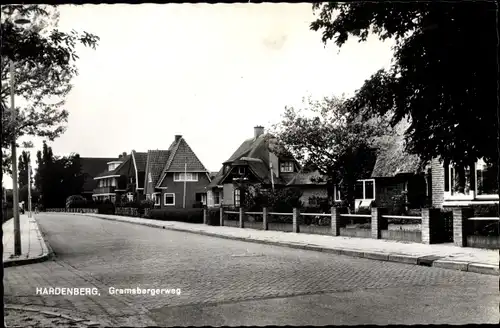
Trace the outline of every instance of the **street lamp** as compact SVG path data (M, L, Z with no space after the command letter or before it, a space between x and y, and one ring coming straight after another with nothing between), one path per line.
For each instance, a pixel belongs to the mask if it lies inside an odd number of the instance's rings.
M21 256L21 235L20 230L19 207L19 202L17 169L16 138L16 122L15 99L15 93L14 62L11 58L10 63L10 83L12 126L12 145L11 143L12 151L12 168L13 190L13 209L14 231L14 256ZM30 21L24 18L14 20L14 24L24 25L30 23Z

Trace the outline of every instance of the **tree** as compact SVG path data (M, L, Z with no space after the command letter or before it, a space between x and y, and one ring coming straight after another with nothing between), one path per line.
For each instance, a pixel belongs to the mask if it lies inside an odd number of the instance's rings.
M282 148L279 152L285 151L290 153L305 167L317 169L326 179L330 200L333 196L333 185L339 186L342 195L351 209L354 204L354 190L356 180L370 175L376 158L376 150L379 146L379 137L388 133L388 119L384 117L376 117L366 120L361 116L354 115L348 111L343 98L332 97L317 101L309 99L304 102L305 108L297 110L292 107L286 107L281 122L273 127L273 132ZM320 181L320 176L315 180Z
M37 151L37 159L38 167L37 174L35 178L35 184L40 193L42 205L46 208L52 208L65 207L67 198L74 195L78 195L82 192L84 181L81 169L80 156L77 154L72 154L67 157L63 157L59 158L54 156L51 148L44 142L42 151Z
M29 177L28 171L30 160L30 153L26 151L23 151L19 157L18 164L18 176L19 174L18 180L19 188L21 188L24 186L28 185L28 181ZM31 168L30 172L31 176L33 176L33 172Z
M396 42L392 67L387 70L380 70L369 78L348 103L351 111L358 112L383 114L394 110L392 121L393 126L407 116L411 116L411 124L407 131L407 150L427 160L437 157L459 166L466 166L480 158L492 164L499 162L498 140L499 136L498 99L498 75L497 3L492 1L477 2L387 2L315 3L312 8L319 16L311 25L311 30L321 30L324 44L333 39L338 47L342 47L350 36L358 37L360 42L365 41L370 33L375 33L381 40L393 38Z
M24 136L38 136L53 140L62 134L66 128L62 125L67 122L68 113L64 108L64 99L71 89L71 79L78 74L75 63L78 58L75 49L77 42L94 49L99 39L97 36L84 32L80 34L73 30L67 34L56 29L59 16L56 5L1 5L2 17L1 23L2 43L1 77L2 81L1 101L2 121L2 166L3 172L11 172L8 151L12 141ZM15 64L15 95L25 100L27 105L22 107L16 107L16 122L11 121L10 105L8 101L10 93L10 82L9 63L11 59ZM31 22L27 28L18 26L13 22L20 17L28 18Z

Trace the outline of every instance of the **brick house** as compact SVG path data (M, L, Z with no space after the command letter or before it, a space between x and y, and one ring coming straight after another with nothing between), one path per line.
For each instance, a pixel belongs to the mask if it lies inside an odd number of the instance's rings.
M132 150L129 155L125 152L114 159L106 159L106 168L94 177L94 188L92 194L93 200L103 200L108 199L114 202L123 195L127 195L128 200L138 199L142 193L142 183L144 179L145 162L146 154Z
M302 200L306 206L313 205L308 202L314 196L327 197L326 183L313 183L310 178L314 176L319 176L319 172L308 172L302 169L294 158L290 155L283 155L282 151L277 151L276 139L271 134L265 134L263 126L255 126L253 137L244 141L228 160L223 163L222 167L207 187L208 207L218 207L222 206L239 207L242 202L242 194L240 188L235 187L235 183L243 183L252 185L260 184L263 189L290 187L298 187L303 191Z
M422 208L431 204L432 195L430 166L420 160L418 156L410 154L405 151L404 133L409 125L409 122L402 121L394 127L394 134L385 136L379 139L379 147L373 169L369 178L358 180L355 189L355 208L368 207L374 201L377 206L395 209L398 205L396 203L395 198L399 197L407 204L410 209Z
M144 189L145 197L154 200L155 208L191 208L205 204L207 199L205 187L210 183L210 173L201 162L186 141L181 135L176 135L174 141L167 150L152 150L148 151L145 175Z
M94 178L104 171L107 171L109 161L110 162L116 160L116 158L106 158L84 157L80 158L81 167L81 171L84 177L84 182L83 186L82 195L88 200L92 200L92 196L94 193L94 189L98 188L98 180L94 180Z

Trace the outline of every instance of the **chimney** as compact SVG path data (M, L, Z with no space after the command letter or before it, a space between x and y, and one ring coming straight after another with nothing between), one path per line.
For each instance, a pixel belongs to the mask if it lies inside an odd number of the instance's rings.
M254 138L256 139L261 135L264 133L264 127L262 126L255 126L254 129Z
M175 135L175 142L178 142L182 137L182 135Z

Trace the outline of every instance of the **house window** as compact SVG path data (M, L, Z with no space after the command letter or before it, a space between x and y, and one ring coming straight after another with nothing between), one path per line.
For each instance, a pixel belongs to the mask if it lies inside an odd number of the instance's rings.
M152 183L152 178L151 173L148 173L148 182L151 183Z
M110 181L110 186L116 186L116 179L115 178L111 178Z
M495 195L499 193L498 186L498 167L493 165L487 165L481 158L476 164L476 173L477 195Z
M213 193L214 197L213 195L214 199L214 203L215 205L219 205L220 203L220 192L215 192Z
M240 199L241 201L240 197L241 195L240 193L240 189L235 189L234 192L234 205L237 207L241 206L240 205Z
M168 206L172 206L175 205L175 194L173 193L165 193L164 196L164 205Z
M497 198L498 190L498 179L497 174L498 168L495 166L486 164L481 158L474 165L463 167L456 167L450 164L445 164L445 194L447 198L464 199L470 199L486 197L492 197Z
M157 194L154 194L155 206L160 206L160 199L161 197L159 193L155 193Z
M365 180L359 180L356 182L355 189L355 198L357 199L361 199L370 200L375 199L375 180L373 179L367 179Z
M189 172L185 173L174 173L174 181L178 182L189 181L198 181L198 173L192 173Z
M295 171L293 169L294 167L293 162L282 162L284 163L280 163L280 171L283 172L291 172Z
M127 196L128 201L131 202L134 200L134 195L132 193L128 193Z

